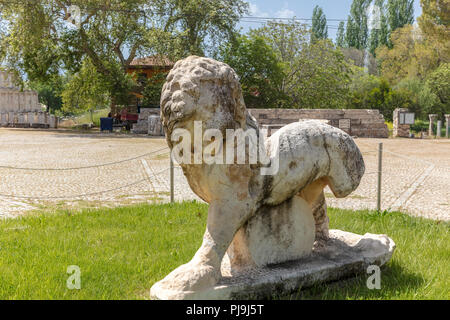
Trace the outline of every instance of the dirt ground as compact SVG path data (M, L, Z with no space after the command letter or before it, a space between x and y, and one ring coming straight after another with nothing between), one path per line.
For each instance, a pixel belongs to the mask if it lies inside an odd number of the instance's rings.
M167 145L164 139L130 135L92 133L88 134L61 130L54 131L0 128L0 217L14 217L35 209L50 208L63 208L108 207L144 202L169 201L169 162ZM330 190L326 190L328 206L353 209L376 208L377 165L378 143L383 142L382 209L403 211L415 216L421 216L438 220L450 220L450 139L431 140L393 139L355 139L365 158L366 172L358 189L346 199L335 199ZM175 168L175 199L179 201L197 198L191 191L180 169Z

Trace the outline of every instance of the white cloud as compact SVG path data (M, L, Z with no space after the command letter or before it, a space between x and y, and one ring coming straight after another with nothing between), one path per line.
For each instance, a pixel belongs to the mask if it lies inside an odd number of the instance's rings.
M280 18L284 19L289 18L293 18L295 16L295 12L287 8L285 8L276 12L275 15L276 18Z
M263 12L257 5L253 3L249 3L249 10L250 16L259 17L269 17L269 15L267 12Z
M287 19L292 18L295 16L295 12L289 9L287 4L289 3L285 2L282 8L274 13L273 11L264 11L259 8L257 4L250 2L249 5L249 15L255 17L274 18Z

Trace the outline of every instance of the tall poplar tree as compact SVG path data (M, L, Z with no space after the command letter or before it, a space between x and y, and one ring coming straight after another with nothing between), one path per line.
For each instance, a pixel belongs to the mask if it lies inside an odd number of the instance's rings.
M344 21L340 21L339 25L336 38L336 46L341 48L346 47L345 36L345 25Z
M348 47L353 47L359 49L364 49L367 47L368 37L367 12L366 13L370 1L366 0L353 0L351 7L350 14L347 21L346 40Z
M312 22L312 33L311 37L313 42L314 41L320 39L327 39L328 37L328 33L327 20L322 8L318 6L316 6L313 11Z
M388 20L390 31L391 32L395 31L398 28L400 28L407 24L414 24L414 0L388 0L388 4L387 8L388 12Z
M375 13L380 16L373 18L376 20L374 24L370 33L369 40L369 49L372 54L375 55L375 50L379 47L388 44L389 36L389 32L386 14L384 4L384 0L376 0L374 4L376 8Z

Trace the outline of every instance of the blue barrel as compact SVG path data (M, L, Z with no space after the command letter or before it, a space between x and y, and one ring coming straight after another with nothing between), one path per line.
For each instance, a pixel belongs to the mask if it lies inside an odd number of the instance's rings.
M113 130L113 118L109 118L110 117L106 118L100 118L100 127L101 131L107 130L108 131L112 132Z

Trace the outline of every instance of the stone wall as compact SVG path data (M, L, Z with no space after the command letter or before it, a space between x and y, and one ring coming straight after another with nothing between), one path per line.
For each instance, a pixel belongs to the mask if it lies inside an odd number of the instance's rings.
M0 115L0 127L5 127L28 128L58 128L58 118L45 112L2 112Z
M339 128L353 136L365 138L389 138L389 132L383 116L379 112L379 110L353 109L249 109L250 113L256 118L261 129L264 128L269 129L269 135L283 126L303 119L314 119L327 121L328 124Z
M315 119L322 120L331 125L337 127L354 136L369 138L389 138L389 132L383 116L379 112L379 110L351 109L249 109L250 113L256 118L261 129L267 129L269 136L282 127L288 124L304 119ZM155 130L149 128L149 117L155 118L160 116L160 108L143 108L140 113L138 123L134 124L131 132L139 134L148 134L155 135ZM154 123L150 127L154 127Z

